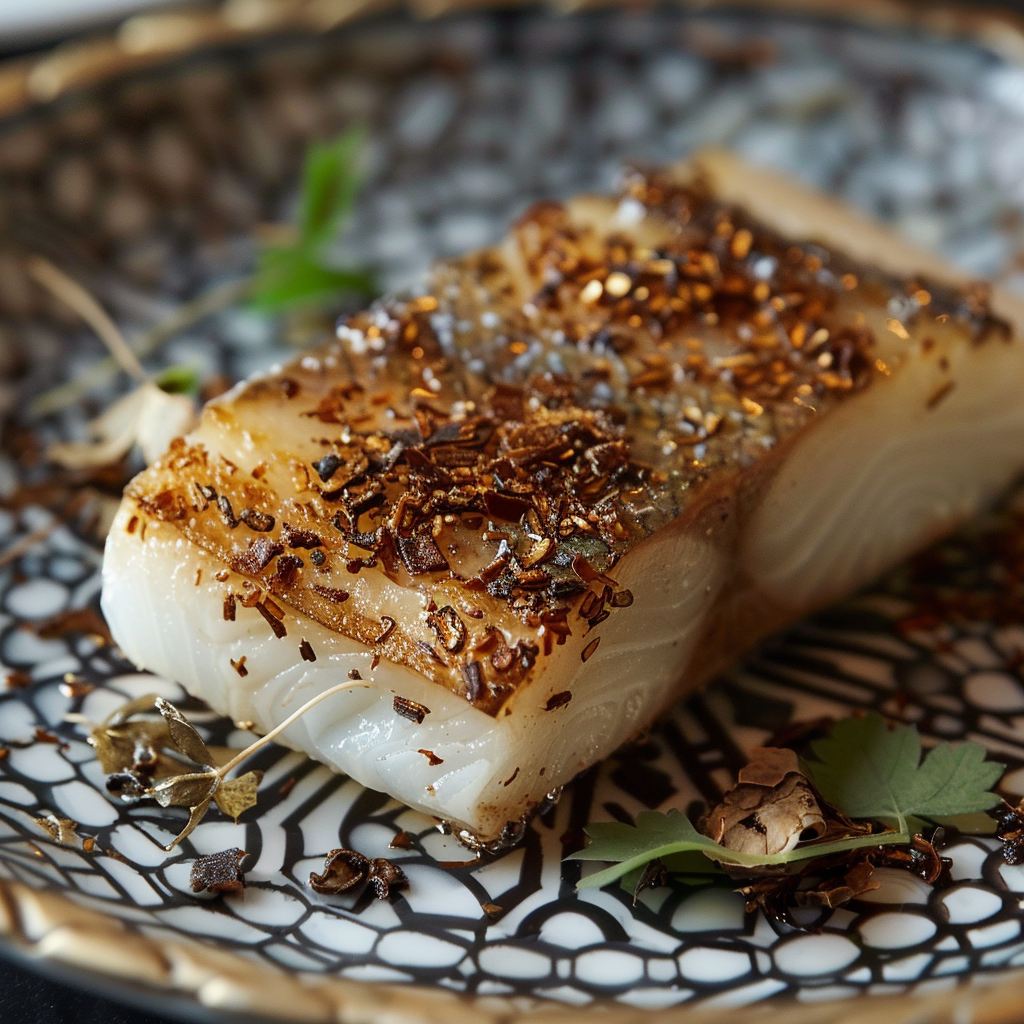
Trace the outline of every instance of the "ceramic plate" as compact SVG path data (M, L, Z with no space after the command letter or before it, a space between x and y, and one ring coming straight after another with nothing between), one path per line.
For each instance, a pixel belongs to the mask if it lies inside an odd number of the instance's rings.
M8 121L0 137L0 357L8 425L0 463L2 562L0 569L0 659L9 684L0 694L0 928L18 950L194 998L197 1005L303 1019L458 1019L451 992L476 996L472 1020L500 1019L567 1006L659 1011L752 1006L770 999L821 1003L825 1015L886 1010L888 1018L967 1005L960 994L1024 964L1024 869L1006 866L994 840L950 836L951 882L930 887L908 871L885 869L883 887L838 910L798 911L795 928L750 912L729 886L655 888L633 903L620 887L575 892L581 865L561 860L588 823L714 800L731 782L748 749L795 722L874 708L943 740L978 739L1008 766L1004 790L1015 799L1024 788L1024 633L1006 582L1017 580L1012 519L951 543L854 600L792 629L620 754L580 778L509 853L476 860L425 817L281 747L263 749L252 764L266 772L257 808L235 825L214 811L173 854L162 849L183 824L178 811L114 803L75 713L98 721L126 699L156 690L182 707L214 743L240 745L249 737L187 698L174 683L137 674L104 639L96 611L101 553L89 513L106 509L114 490L93 480L85 501L52 480L38 456L45 443L73 435L118 392L117 380L41 419L29 419L28 400L92 367L102 354L95 339L25 278L24 254L41 251L85 283L136 338L204 290L230 280L251 266L256 225L291 216L296 168L308 139L332 136L355 119L369 126L367 184L336 255L374 267L391 289L413 283L431 259L492 242L532 199L612 186L625 158L662 162L715 143L844 196L970 272L1024 284L1015 256L1024 237L1024 72L974 44L769 16L692 16L661 8L640 13L462 15L426 24L391 16L321 37L230 47L165 70L118 81ZM151 366L194 362L205 377L239 378L280 358L289 341L314 339L321 323L278 324L236 307L194 325L161 348ZM410 888L390 899L316 896L307 878L338 845L400 862ZM209 900L192 895L188 874L196 856L234 847L247 850L245 894ZM73 819L92 849L55 842L34 820L49 814ZM410 850L389 849L399 831L413 837Z

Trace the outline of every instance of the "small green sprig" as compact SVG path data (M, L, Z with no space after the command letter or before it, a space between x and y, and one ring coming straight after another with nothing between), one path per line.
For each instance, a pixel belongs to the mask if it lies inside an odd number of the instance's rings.
M293 242L267 246L261 251L250 294L251 306L263 312L277 312L303 305L315 305L344 292L368 297L378 290L372 274L362 270L333 268L324 253L351 212L359 189L358 156L364 142L365 130L357 125L332 142L313 145L308 151L303 171L298 220Z
M733 878L750 868L752 874L763 868L779 867L874 847L911 844L914 833L930 822L958 825L965 831L972 830L975 816L996 806L1001 800L991 789L1005 771L1003 765L987 760L985 748L978 743L938 744L922 758L921 740L914 726L890 727L880 715L872 714L839 722L828 737L812 745L813 759L803 763L802 770L817 791L849 819L875 821L881 830L819 841L801 842L785 853L753 854L731 850L698 831L694 824L678 810L639 813L634 827L618 822L588 824L585 830L592 842L568 859L611 862L611 866L587 876L577 884L580 889L599 887L631 874L658 860L671 871L690 875L715 870L714 864L728 867Z

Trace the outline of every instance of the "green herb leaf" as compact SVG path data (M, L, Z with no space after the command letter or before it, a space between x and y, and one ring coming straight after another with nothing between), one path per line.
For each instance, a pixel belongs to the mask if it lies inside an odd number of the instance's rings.
M250 296L253 307L265 313L278 312L302 305L316 305L346 293L372 297L378 290L372 275L362 270L331 267L324 257L323 250L337 235L345 218L350 214L359 188L357 156L366 135L362 127L353 127L333 142L313 145L308 152L303 171L296 240L293 244L269 246L261 252Z
M753 868L782 865L862 848L909 842L906 831L857 836L826 842L802 844L782 854L758 855L730 850L700 833L683 813L673 809L667 812L641 812L636 818L636 828L617 822L591 824L584 829L593 840L588 846L566 859L612 861L612 866L582 879L577 887L581 889L602 886L618 879L657 858L663 859L695 851L718 863ZM686 868L691 874L694 869L692 860L687 859ZM665 862L673 870L676 864L670 859Z
M972 814L998 805L1000 798L990 790L1005 770L1003 765L987 760L985 747L972 741L954 746L944 742L929 751L922 762L920 738L915 728L903 725L891 730L881 716L875 713L862 718L850 718L837 723L828 737L812 745L814 759L804 767L822 796L852 818L877 820L905 831L911 818L933 819Z
M351 212L360 184L357 168L357 158L365 139L365 129L359 125L350 128L332 143L314 144L307 153L304 169L299 221L300 245L314 247L329 241L339 228L342 220Z
M368 272L330 269L322 265L313 255L299 247L277 247L265 250L261 256L252 295L252 307L264 312L275 312L302 304L316 304L345 293L372 296L377 290L373 277Z
M199 368L194 365L174 365L167 368L157 375L154 382L160 389L169 394L190 394L195 395L199 389Z

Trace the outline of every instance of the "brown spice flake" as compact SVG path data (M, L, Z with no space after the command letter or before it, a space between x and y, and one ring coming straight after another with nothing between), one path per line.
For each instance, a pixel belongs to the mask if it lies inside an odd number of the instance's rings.
M440 644L451 654L457 654L465 645L467 637L467 629L458 614L449 604L427 615L427 623L433 630Z
M283 622L276 618L265 603L257 603L255 607L270 627L275 636L279 639L284 638L287 634L287 630Z
M32 684L32 679L29 673L22 671L13 671L6 674L6 685L8 689L19 689L27 687Z
M402 717L421 725L426 715L430 713L430 709L420 704L399 695L395 695L393 702L393 710Z
M315 662L317 659L313 648L307 639L303 638L300 643L299 648L300 655L303 660L309 662Z
M255 532L264 533L271 531L274 528L276 521L273 515L255 509L247 508L242 511L238 517L248 528Z
M588 661L592 655L596 652L600 642L601 637L597 637L584 648L581 654L581 658L584 663Z
M277 788L278 795L284 798L288 796L297 783L297 776L291 776Z
M521 767L517 766L513 773L502 785L507 788L514 781L518 775Z
M217 506L223 520L229 529L235 529L238 525L238 520L234 513L230 500L225 496L219 496L217 499Z
M396 620L392 616L385 615L381 617L382 631L374 641L375 644L381 644L390 636L397 626Z
M926 403L926 407L929 411L935 408L948 396L955 386L955 381L949 380L938 388L928 399Z
M95 690L95 685L74 677L70 679L66 679L60 684L59 689L62 695L70 699L75 699L86 695Z
M315 533L309 530L293 528L289 524L285 523L282 529L281 540L284 545L289 548L315 549L323 544L322 539Z
M246 656L242 655L237 661L234 659L230 659L230 663L240 677L244 677L248 675L248 670L246 667Z
M398 552L406 568L411 575L419 575L446 570L450 565L430 534L419 533L409 537L396 537L395 541Z
M555 694L550 697L545 705L544 710L549 711L563 707L571 701L572 697L572 692L567 690Z
M502 906L491 903L481 903L481 909L491 922L496 921L505 913Z
M245 881L241 863L248 854L237 847L213 854L199 857L193 864L190 873L190 889L195 893L206 891L217 894L222 893L237 893L244 889Z
M313 592L333 603L338 604L342 603L348 600L350 596L349 592L340 589L332 588L317 584L314 584L311 588Z
M41 727L37 727L34 731L34 738L36 742L46 743L56 745L66 750L69 746L58 736L54 733Z
M113 640L105 621L94 607L88 606L62 612L36 625L33 631L42 639L58 639L70 634L80 633L90 637L101 646L111 645Z
M245 575L254 576L262 572L272 560L283 552L283 544L263 536L251 540L245 553L235 559L232 567L237 571Z
M235 621L236 617L236 602L235 595L229 592L225 596L223 604L223 619L226 621Z
M413 848L413 842L412 838L406 831L402 830L395 835L389 844L390 849L408 850Z
M444 763L442 758L438 757L433 751L425 749L419 749L417 752L427 757L429 766L435 766Z

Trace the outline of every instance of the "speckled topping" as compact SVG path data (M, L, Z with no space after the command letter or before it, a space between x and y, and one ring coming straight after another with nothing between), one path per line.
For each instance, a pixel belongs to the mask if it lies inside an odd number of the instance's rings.
M893 370L908 347L954 327L980 340L1004 326L989 314L984 290L958 292L920 279L897 280L813 244L799 244L717 200L699 176L633 171L616 198L538 204L526 213L503 246L438 266L425 295L380 303L340 325L337 341L207 410L203 427L128 490L148 515L178 523L188 537L221 556L251 589L225 592L225 617L233 617L238 602L258 609L278 636L287 629L279 599L445 684L493 715L542 657L577 632L588 633L633 596L613 578L616 562L643 539L681 515L708 484L746 469L837 403ZM418 628L410 629L403 615L352 597L356 578L373 572L425 596ZM259 462L212 443L211 431L253 438ZM597 633L580 655L585 662L599 642Z

